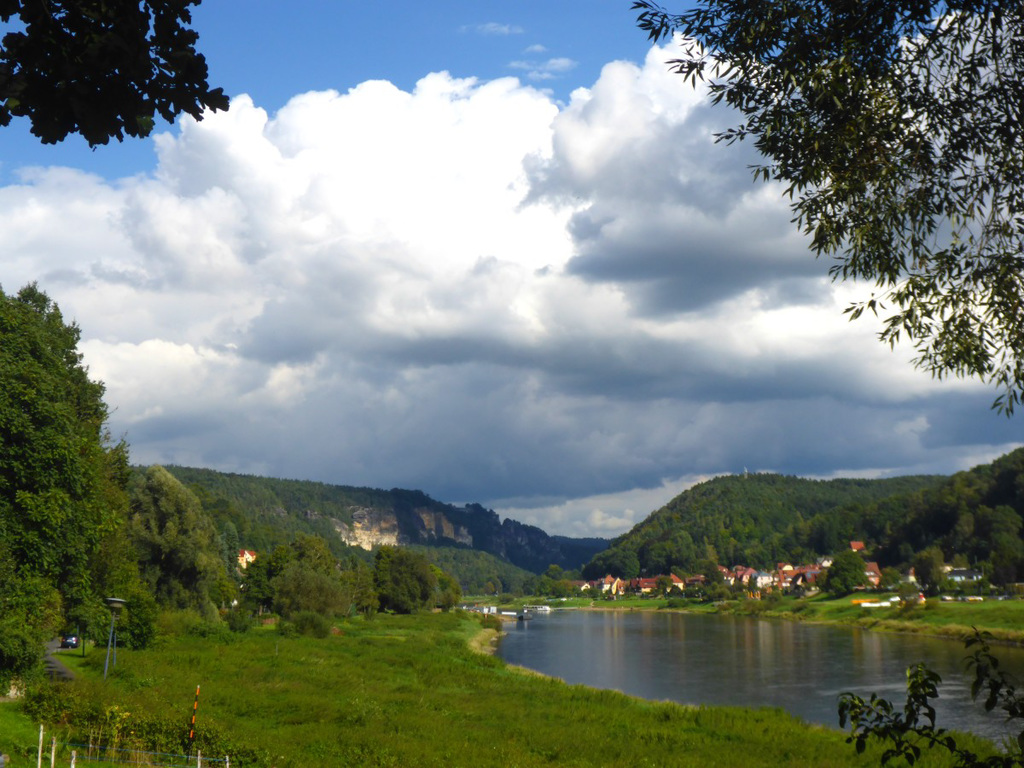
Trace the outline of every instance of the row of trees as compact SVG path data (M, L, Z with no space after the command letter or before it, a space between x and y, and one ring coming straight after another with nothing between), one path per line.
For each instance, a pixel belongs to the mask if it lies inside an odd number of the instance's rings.
M11 297L0 290L0 688L35 665L44 641L54 636L65 625L97 627L110 619L102 597L115 593L137 604L147 594L131 547L122 536L128 514L128 457L126 445L112 440L104 428L107 416L102 385L89 379L77 349L80 332L75 323L65 323L59 309L33 284Z

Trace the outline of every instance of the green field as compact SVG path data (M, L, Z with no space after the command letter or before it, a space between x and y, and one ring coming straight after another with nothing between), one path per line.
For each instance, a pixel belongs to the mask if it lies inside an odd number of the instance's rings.
M145 652L119 651L117 670L102 682L103 649L93 649L79 667L78 681L60 685L38 700L60 742L114 736L121 745L175 752L190 718L197 684L201 689L197 744L208 758L230 753L232 766L808 766L877 766L880 752L857 756L838 731L804 724L781 711L691 707L640 700L525 673L469 648L469 641L480 633L480 623L465 615L383 616L341 624L341 633L324 638L286 637L272 629L212 637L175 637ZM34 759L39 727L16 704L0 704L0 748L16 757L15 766Z

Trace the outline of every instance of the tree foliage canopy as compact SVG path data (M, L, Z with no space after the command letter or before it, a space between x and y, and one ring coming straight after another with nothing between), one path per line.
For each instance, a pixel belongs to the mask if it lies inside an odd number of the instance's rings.
M9 557L23 576L36 575L59 587L68 607L92 598L95 576L119 577L118 558L111 557L101 564L98 555L117 532L127 505L127 448L123 443L111 444L105 429L107 410L102 398L104 386L91 380L77 350L79 328L64 321L59 308L33 284L11 297L0 292L0 533Z
M68 625L95 635L110 617L101 597L111 594L133 596L139 585L133 553L123 544L123 525L128 503L125 487L128 475L126 445L109 441L104 424L107 416L102 384L91 380L78 352L79 328L65 321L58 307L33 284L11 297L0 290L0 670L0 691L11 678L27 672L41 658L41 644Z
M105 144L112 138L137 137L149 135L157 115L171 122L181 112L201 120L203 109L227 109L228 101L221 88L209 88L206 59L196 51L197 33L190 28L191 9L200 0L48 0L44 2L16 2L9 0L0 3L0 20L7 30L0 42L0 125L7 126L13 117L29 117L33 133L45 143L61 142L69 133L79 133L93 146Z
M375 585L378 592L380 608L398 613L412 613L423 608L431 606L437 584L437 578L429 562L420 554L405 548L386 546L379 548L375 556Z
M856 588L867 584L864 559L850 548L839 552L835 557L831 566L825 571L822 588L826 591L839 595L845 595L853 592Z
M163 467L153 466L147 470L144 480L136 483L132 493L129 536L136 549L142 574L159 602L164 606L180 608L204 608L224 601L227 579L215 528L196 497Z
M873 282L878 293L846 310L855 318L865 310L889 312L880 338L893 345L904 337L917 349L916 364L938 377L976 375L1002 390L994 405L1010 414L1024 392L1024 58L1024 5L1000 0L794 0L766 3L755 0L700 0L680 15L672 15L653 2L637 1L638 24L655 41L680 32L683 55L669 64L693 83L706 79L713 103L726 103L741 113L741 124L718 135L727 142L750 138L765 159L753 175L786 183L796 223L810 238L813 252L834 259L830 272L834 279L856 278Z

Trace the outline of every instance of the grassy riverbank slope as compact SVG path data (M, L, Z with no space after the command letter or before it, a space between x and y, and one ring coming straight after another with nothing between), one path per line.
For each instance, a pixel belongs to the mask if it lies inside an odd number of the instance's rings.
M479 633L481 624L465 615L386 616L343 623L340 633L325 638L285 637L275 630L254 630L241 635L171 637L151 651L118 653L117 669L102 682L103 651L94 649L84 660L73 657L80 679L54 688L40 703L62 743L87 737L89 728L117 734L120 742L174 753L191 715L196 686L201 686L197 743L208 758L229 752L232 766L592 766L877 766L880 752L857 756L840 732L804 724L780 711L690 707L646 701L521 673L498 659L471 651L468 641ZM24 742L31 720L17 711L21 704L0 704L0 723L9 723L20 742L0 732L0 747L22 762L34 757L34 739Z
M862 594L841 598L820 596L804 599L784 599L775 604L767 603L762 607L739 603L719 607L723 609L738 613L751 612L767 616L800 620L854 625L875 630L909 632L960 639L972 633L972 627L989 632L996 641L1024 645L1024 601L1018 600L971 602L946 602L931 597L924 605L892 603L890 607L866 607L854 601L865 598ZM890 595L872 596L872 602L884 602Z

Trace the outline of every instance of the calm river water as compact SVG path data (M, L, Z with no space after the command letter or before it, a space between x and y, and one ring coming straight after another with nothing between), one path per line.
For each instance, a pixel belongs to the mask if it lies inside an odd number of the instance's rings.
M872 691L903 705L906 667L921 660L941 675L943 682L936 705L938 726L982 734L998 742L1006 732L1002 718L970 700L969 683L963 672L964 646L960 642L782 621L658 612L564 611L538 616L532 621L506 625L509 631L500 644L499 655L507 661L574 683L615 690L653 700L672 700L680 703L782 708L805 720L838 727L837 700L839 693L850 690L867 698ZM996 654L1008 670L1024 670L1024 650L996 646Z

